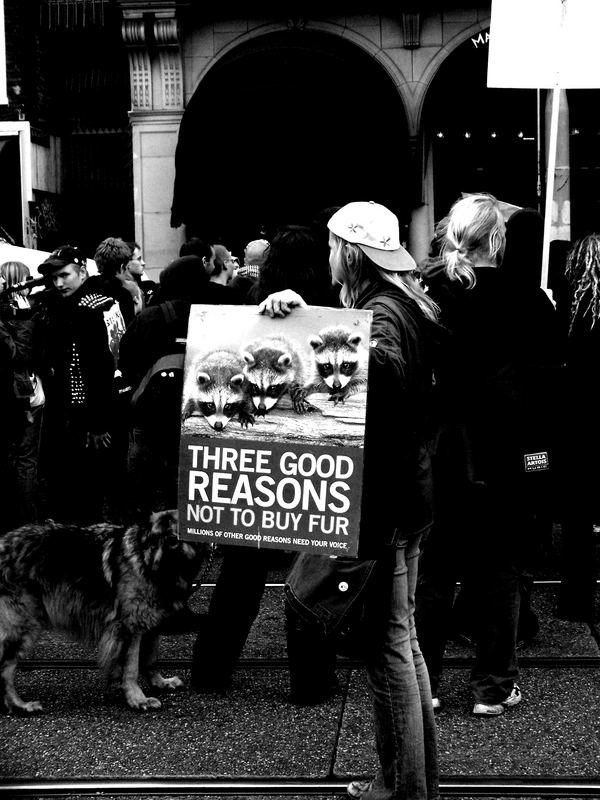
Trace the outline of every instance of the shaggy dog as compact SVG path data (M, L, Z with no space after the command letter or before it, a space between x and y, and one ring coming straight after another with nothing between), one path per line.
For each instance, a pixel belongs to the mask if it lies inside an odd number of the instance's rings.
M146 527L136 525L127 528L102 523L84 528L50 522L39 525L29 524L0 536L0 699L9 713L33 714L43 711L39 701L24 702L15 691L14 676L18 659L46 627L57 628L85 641L98 644L98 662L108 680L119 680L129 707L142 711L161 708L160 700L145 695L138 682L140 672L153 688L173 691L184 685L178 677L164 678L155 667L158 651L158 627L167 617L185 607L200 565L206 553L206 547L178 540L176 512L165 511L154 514Z

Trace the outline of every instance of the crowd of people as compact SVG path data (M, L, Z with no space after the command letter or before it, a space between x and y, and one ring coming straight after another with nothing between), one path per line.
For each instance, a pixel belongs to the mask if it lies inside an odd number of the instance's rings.
M88 276L85 254L77 247L59 247L38 268L46 283L40 292L22 288L30 273L19 261L0 265L0 396L5 415L0 435L0 479L6 490L0 524L5 529L47 518L86 525L103 519L128 524L161 508L176 508L183 356L191 304L258 305L258 312L281 318L308 304L372 310L372 320L359 558L350 560L303 553L296 557L286 583L286 625L292 702L320 703L338 690L334 668L342 640L352 640L365 661L373 701L380 768L371 782L353 781L347 791L354 798L438 798L435 711L443 707L443 656L449 637L459 635L476 649L470 680L474 716L498 716L521 702L517 647L537 634L537 620L529 602L539 555L550 543L556 522L562 531L563 578L556 613L565 619L592 621L595 603L594 526L600 519L595 503L597 431L592 410L598 380L594 357L600 313L600 233L552 251L550 284L555 290L555 303L541 287L543 219L535 209L506 210L493 196L486 193L462 196L436 226L428 258L417 264L401 244L397 217L378 203L356 202L328 210L322 226L286 225L271 236L248 242L240 260L225 243L189 238L155 283L147 278L140 245L112 236L100 242L94 255L99 275ZM198 692L226 692L261 601L273 551L223 546L222 569L198 638L212 659L193 658L192 685ZM388 416L391 404L398 424L382 439L377 422ZM336 587L351 586L341 599Z

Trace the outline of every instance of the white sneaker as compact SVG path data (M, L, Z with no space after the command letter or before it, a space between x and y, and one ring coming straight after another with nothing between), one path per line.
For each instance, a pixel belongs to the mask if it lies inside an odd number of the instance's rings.
M505 700L498 704L494 704L476 703L473 708L472 715L483 716L497 716L503 714L506 709L517 705L522 701L522 696L519 687L515 684L510 694Z
M373 779L369 780L361 781L358 780L350 782L347 787L347 795L355 800L359 800L371 787L373 783Z

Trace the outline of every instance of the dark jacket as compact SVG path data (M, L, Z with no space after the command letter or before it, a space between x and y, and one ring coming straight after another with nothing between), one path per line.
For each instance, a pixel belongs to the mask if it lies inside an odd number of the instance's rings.
M424 318L416 303L391 284L382 282L371 287L359 297L355 308L373 311L369 365L362 510L361 515L360 556L372 557L377 554L382 543L391 541L395 531L407 537L431 524L432 513L429 447L433 434L433 361L438 335L438 326Z
M449 280L443 271L424 276L430 295L441 308L440 321L450 332L445 353L437 372L437 377L446 400L459 415L470 417L512 414L522 401L524 387L534 372L561 364L562 352L557 318L552 303L541 289L519 285L515 278L496 268L481 267L475 269L477 283L469 290L462 282Z
M243 291L243 287L240 287L236 284L231 283L227 285L220 284L210 280L205 287L201 302L206 304L223 305L238 305L246 303L246 299Z
M191 305L206 302L209 281L201 259L195 254L174 259L161 273L159 287L154 293L151 305L141 311L129 326L120 343L119 364L125 383L135 391L148 371L159 358L181 349L176 340L186 340ZM136 408L134 419L136 424L156 423L154 419L148 419L141 406ZM169 304L169 311L165 314L165 303ZM178 423L178 413L173 422Z
M126 326L129 325L135 316L135 309L133 297L129 290L124 286L122 281L117 277L107 278L100 274L91 276L86 282L88 286L88 291L94 291L112 298L119 303L120 310Z
M514 491L507 489L524 474L524 454L528 452L548 451L552 448L553 422L559 410L553 406L560 385L563 350L557 315L551 302L542 290L526 283L520 285L514 276L494 267L477 267L475 284L470 290L460 281L450 281L443 270L434 269L424 276L430 295L441 308L440 322L450 331L436 371L437 386L444 423L462 428L466 473L469 479L495 485L515 497ZM461 454L452 452L448 469L456 471Z
M3 366L7 368L12 376L11 382L11 393L16 401L24 400L28 401L34 390L32 379L33 372L39 373L41 366L42 340L39 315L32 309L12 309L7 313L3 314L0 324L0 335Z
M114 299L98 291L97 286L86 281L77 292L66 298L50 296L47 306L47 370L48 375L47 398L53 414L67 418L75 413L91 433L102 433L109 429L115 409L115 356L105 318L105 312L116 311Z
M359 608L377 558L386 546L427 529L432 523L432 489L430 445L435 427L433 416L433 363L440 333L437 324L426 320L414 302L393 285L383 281L372 286L359 297L356 308L373 311L369 365L362 504L358 559L338 558L302 553L296 560L285 586L286 601L306 622L319 624L328 635L338 632L348 623L354 609Z
M149 279L142 280L140 276L136 275L132 275L132 279L138 286L142 293L144 301L144 308L151 304L154 294L158 288L158 283Z
M119 365L126 384L134 388L138 386L142 378L158 358L172 351L175 339L186 339L191 303L188 299L172 300L173 320L169 323L162 310L160 304L150 306L139 313L127 329L120 342Z
M599 475L598 452L600 445L600 433L595 418L595 410L600 391L600 369L599 365L600 343L600 321L595 320L589 306L591 295L590 290L583 296L569 332L566 361L566 378L564 395L561 399L562 403L565 479L577 485L573 490L577 497L576 503L581 507L581 493L586 490L596 496Z

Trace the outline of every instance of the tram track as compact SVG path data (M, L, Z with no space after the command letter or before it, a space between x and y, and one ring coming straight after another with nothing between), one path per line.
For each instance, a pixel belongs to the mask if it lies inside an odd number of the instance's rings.
M103 778L91 779L53 780L25 779L0 781L0 795L7 798L34 797L136 797L141 799L155 797L222 797L226 796L257 797L309 796L314 797L346 797L346 787L350 779L337 776L324 779L271 778L233 779L190 777L107 779ZM600 781L578 776L546 776L522 777L441 775L440 792L442 798L518 798L533 797L548 800L555 798L587 798L600 796Z
M600 668L600 654L596 656L519 656L519 667L534 667L554 669L565 668ZM93 659L72 659L30 658L19 661L19 668L25 670L81 670L97 668L97 662ZM238 669L260 670L283 669L288 667L288 658L241 658L238 663ZM191 659L183 658L168 658L157 661L159 668L167 670L180 670L191 669L192 663ZM472 666L474 659L470 656L451 656L444 659L444 668L466 669ZM358 659L341 659L337 662L336 669L361 669L365 665Z
M319 800L326 798L345 798L349 778L332 772L321 778L256 776L240 778L182 775L151 777L133 775L126 778L101 777L83 777L67 779L24 777L0 779L0 798L70 798L99 797L109 800L125 797L143 800L166 797L190 798L197 797L217 798L234 797L304 797ZM490 798L519 800L523 798L537 798L541 800L591 798L600 798L600 777L575 775L560 776L547 774L531 776L441 774L440 784L441 798ZM600 666L600 655L563 655L557 656L519 655L519 667L549 669L596 668ZM94 670L98 666L93 658L54 658L46 656L21 660L20 667L24 670ZM258 671L287 669L288 661L286 657L272 658L242 658L237 665L240 670ZM474 663L471 655L449 655L444 660L444 669L467 669ZM189 670L191 666L191 659L166 657L159 661L159 666L167 671ZM339 657L337 665L338 670L357 670L365 667L359 659ZM590 632L600 646L594 625L590 625ZM280 584L270 584L268 588L279 588Z

